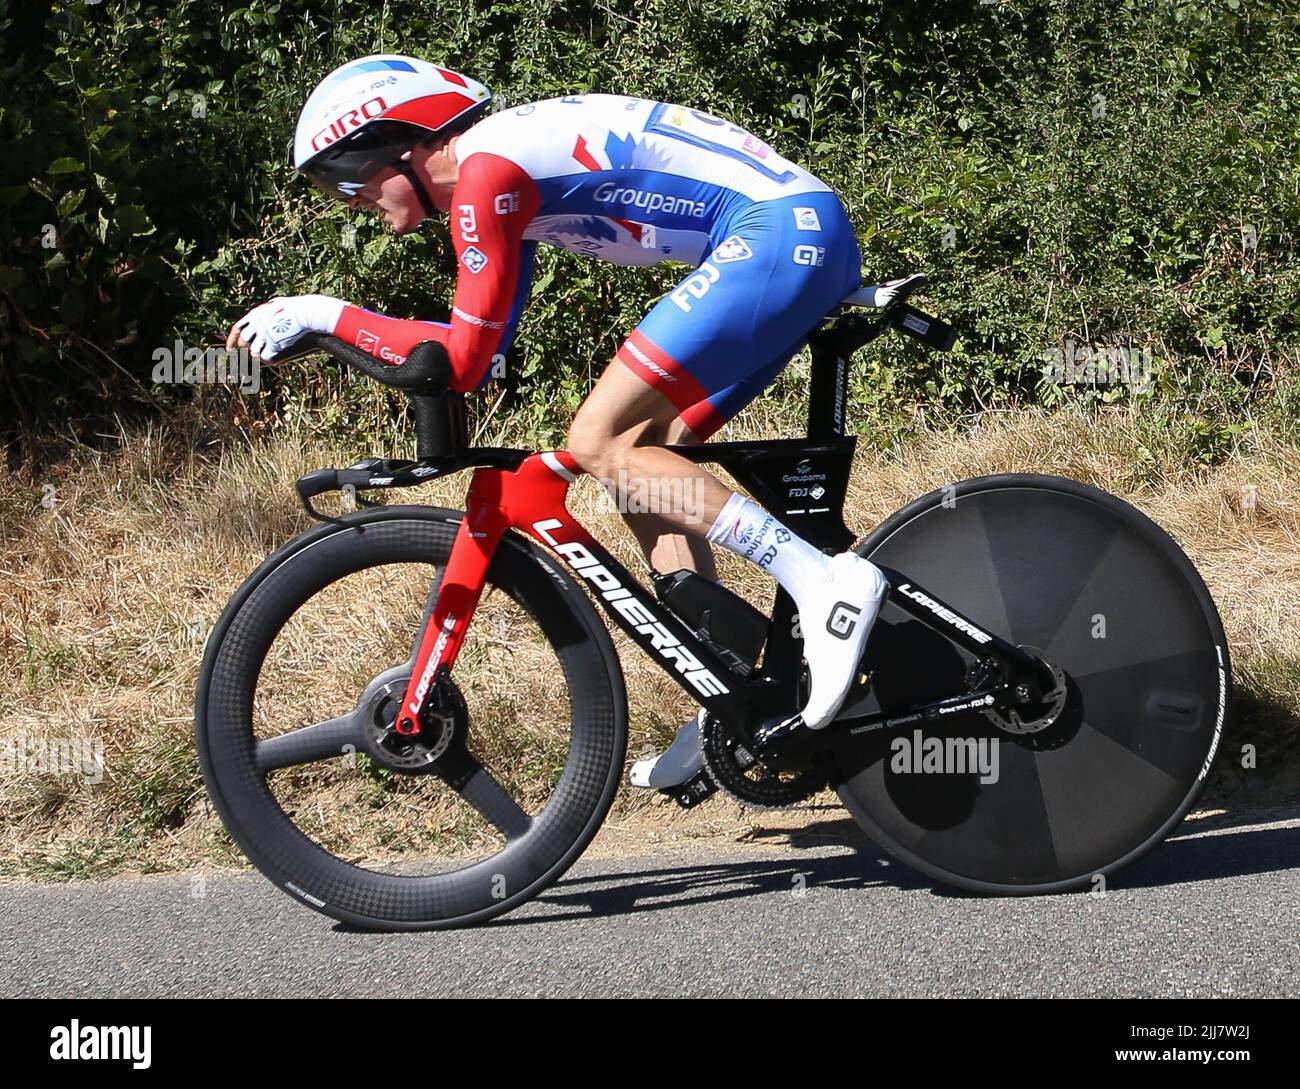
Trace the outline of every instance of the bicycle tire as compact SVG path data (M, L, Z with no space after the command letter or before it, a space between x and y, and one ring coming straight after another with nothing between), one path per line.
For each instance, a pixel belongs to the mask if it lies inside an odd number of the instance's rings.
M571 712L569 747L556 788L543 809L495 855L451 872L419 876L377 872L332 854L301 829L268 785L268 774L257 767L254 713L262 670L277 636L312 598L349 576L397 564L433 565L439 578L464 514L433 507L392 506L348 516L345 525L323 525L286 544L256 569L232 598L208 641L197 686L196 732L200 762L210 798L235 843L264 875L297 901L338 920L369 929L406 930L461 927L491 919L536 896L568 868L595 835L610 806L620 779L626 747L626 694L616 652L586 593L535 545L512 531L503 536L488 572L488 588L497 588L534 620L558 660Z

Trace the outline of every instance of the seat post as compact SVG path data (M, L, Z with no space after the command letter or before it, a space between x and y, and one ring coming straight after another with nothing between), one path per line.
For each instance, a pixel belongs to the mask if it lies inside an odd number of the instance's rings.
M810 395L807 425L807 434L810 439L827 439L841 437L844 432L844 413L847 396L849 351L841 349L833 327L814 332L809 338L811 361Z
M830 439L844 436L848 397L849 363L853 352L879 335L882 328L879 322L870 320L857 313L847 313L839 316L828 325L809 334L808 343L812 360L807 431L809 439Z

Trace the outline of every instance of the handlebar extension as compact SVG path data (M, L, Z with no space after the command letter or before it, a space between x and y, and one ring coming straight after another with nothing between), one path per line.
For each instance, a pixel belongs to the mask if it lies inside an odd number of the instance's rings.
M316 333L309 333L301 337L295 346L295 356L300 348L305 352L322 351L363 374L384 384L406 390L417 390L423 393L441 393L448 389L451 377L451 363L444 346L435 341L424 341L415 346L403 362L395 365L385 363L374 356L333 335Z

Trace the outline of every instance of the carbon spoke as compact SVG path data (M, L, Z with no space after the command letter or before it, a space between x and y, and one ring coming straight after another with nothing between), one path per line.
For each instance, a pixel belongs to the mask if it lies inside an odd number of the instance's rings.
M475 810L506 836L507 840L513 840L525 834L532 826L532 819L506 791L487 769L482 766L472 754L466 752L458 762L461 769L470 773L458 792Z
M255 748L255 760L258 771L264 774L270 771L332 758L363 750L362 731L355 712L288 732L276 737L257 741Z

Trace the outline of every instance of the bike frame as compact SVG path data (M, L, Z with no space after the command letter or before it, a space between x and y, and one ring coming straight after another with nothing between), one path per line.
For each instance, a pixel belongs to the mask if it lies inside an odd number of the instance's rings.
M566 508L567 490L582 470L569 452L475 449L406 461L368 461L347 470L320 470L299 480L299 492L311 513L310 496L351 484L358 488L408 486L469 467L475 471L467 493L467 509L419 637L412 673L395 726L401 734L419 734L421 711L439 680L450 676L476 608L498 543L511 528L531 537L565 562L615 623L700 704L723 721L746 732L792 720L798 711L802 648L792 598L778 589L761 665L749 674L738 673L609 553ZM806 539L832 553L854 544L842 513L857 438L843 434L849 355L882 329L851 316L809 337L813 363L807 438L667 447L696 463L721 465L758 501ZM823 734L862 733L969 709L1006 708L1033 701L1052 679L1037 659L980 627L898 573L882 567L889 584L888 599L911 616L977 656L1001 664L996 682L939 700L836 720ZM843 704L851 707L864 690L860 679Z

